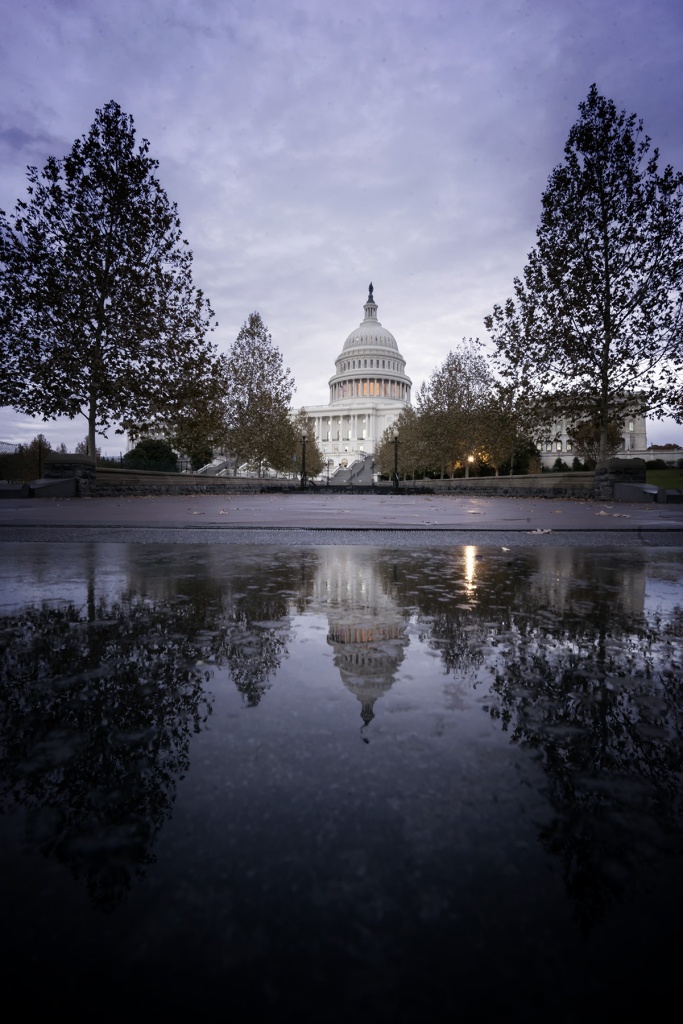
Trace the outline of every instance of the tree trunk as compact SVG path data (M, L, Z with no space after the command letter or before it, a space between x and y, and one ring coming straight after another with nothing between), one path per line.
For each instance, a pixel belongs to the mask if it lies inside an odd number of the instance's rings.
M88 421L88 439L87 443L88 451L88 456L96 456L96 399L94 393L91 393L89 402Z

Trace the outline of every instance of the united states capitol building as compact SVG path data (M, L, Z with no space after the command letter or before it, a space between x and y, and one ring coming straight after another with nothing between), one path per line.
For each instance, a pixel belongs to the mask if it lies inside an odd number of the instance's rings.
M412 382L406 371L406 363L393 334L378 321L373 286L371 282L362 322L347 337L335 362L335 372L329 382L329 401L327 405L307 406L305 411L312 422L315 436L331 475L372 456L386 428L393 425L404 408L410 405ZM569 431L572 426L567 419L554 424L544 437L536 438L542 465L549 469L559 457L570 465L575 453ZM622 452L624 457L656 458L659 453L646 452L647 445L645 416L639 415L625 418L622 435Z
M364 319L348 336L335 363L335 372L329 382L329 405L306 406L306 412L313 423L315 436L332 474L373 454L384 431L396 421L401 411L410 404L412 382L406 373L406 364L392 333L381 324L377 317L377 305L371 284L364 308Z

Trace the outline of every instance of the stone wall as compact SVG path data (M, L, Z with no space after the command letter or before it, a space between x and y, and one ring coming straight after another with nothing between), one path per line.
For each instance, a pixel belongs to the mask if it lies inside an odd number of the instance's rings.
M595 476L593 472L573 472L571 473L547 473L512 476L462 478L424 481L434 493L557 498L593 498Z
M97 497L159 495L170 495L256 493L266 490L296 490L300 488L299 480L233 477L229 476L216 477L137 470L116 469L107 467L97 467L96 483L89 493Z
M591 499L608 500L654 500L652 495L645 495L646 462L636 459L612 459L604 469L581 473L546 473L521 476L459 478L439 480L401 481L400 494L418 493ZM50 453L46 459L45 478L55 480L76 478L76 495L109 497L126 496L257 493L267 491L285 491L294 493L300 490L300 479L283 479L200 476L148 471L95 467L95 459L89 456ZM335 493L392 493L392 484L386 480L373 488L349 485L340 488L320 483L308 491ZM643 490L642 497L629 487L628 496L622 485L637 485Z
M608 461L607 466L597 468L595 472L595 497L600 500L613 500L615 493L615 485L646 485L646 462L642 459L629 459L613 458ZM638 500L634 497L629 500Z
M91 487L90 494L96 496L118 496L250 493L268 491L286 491L294 493L300 490L300 480L257 478L196 476L98 467L95 486ZM474 495L566 497L588 498L593 496L594 477L592 473L549 473L512 477L489 477L415 481L401 481L400 493L442 493ZM392 484L388 481L382 481L375 488L350 484L343 487L328 486L324 483L309 487L309 492L324 493L392 493Z
M45 480L55 480L76 479L76 496L85 497L95 493L96 469L96 458L92 456L70 453L63 453L47 452L44 457L44 471L43 476Z

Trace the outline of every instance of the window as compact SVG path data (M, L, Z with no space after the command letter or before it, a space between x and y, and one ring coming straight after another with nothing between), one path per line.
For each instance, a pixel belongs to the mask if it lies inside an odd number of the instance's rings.
M557 441L556 444L556 451L561 452L562 450L562 441Z
M546 452L551 452L552 450L552 444L550 441L546 441L546 446L545 444Z
M382 360L382 368L385 368L385 360Z
M571 440L568 440L566 444L566 451L569 452L573 451L573 444Z
M367 359L365 359L364 362L364 366L367 367Z
M634 431L634 422L633 420L629 420L628 427L629 431Z

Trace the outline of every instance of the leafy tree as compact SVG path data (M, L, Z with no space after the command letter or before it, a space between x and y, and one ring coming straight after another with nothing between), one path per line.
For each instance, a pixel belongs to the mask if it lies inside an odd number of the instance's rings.
M0 479L18 483L22 483L41 478L45 467L45 454L53 450L48 439L40 432L29 444L18 444L14 452L7 452L0 455Z
M142 469L173 472L178 472L177 454L173 450L168 442L161 439L148 438L141 441L130 451L123 456L122 463L125 468L134 469Z
M586 100L579 105L580 117L569 133L564 162L554 169L543 197L536 245L520 279L514 281L515 295L484 320L495 341L504 372L527 376L538 388L555 395L561 412L577 420L594 419L600 426L600 462L607 458L609 424L636 412L681 415L680 372L683 362L683 176L668 166L660 174L657 155L635 114L618 113L613 102L601 96L593 84Z
M528 385L525 380L507 380L493 383L481 420L482 426L482 450L486 463L494 468L497 475L501 473L525 473L529 471L530 459L537 454L533 436L539 429L548 428L553 421L553 413L545 398Z
M88 439L87 437L82 441L77 443L74 449L74 453L87 455L89 452L89 446ZM100 447L95 447L94 454L98 460L102 458L102 452Z
M88 422L88 451L95 452L95 436L119 421L123 430L138 424L159 425L203 391L216 356L206 337L214 313L191 279L192 253L183 238L175 204L171 204L154 174L159 162L150 157L147 139L136 148L133 120L112 100L97 114L89 133L76 141L65 159L50 157L43 170L28 168L28 193L9 218L0 210L0 361L2 368L0 402L26 414L48 418L83 415Z
M240 462L247 461L257 466L259 475L264 463L283 470L291 467L292 428L289 410L294 387L294 381L259 314L254 311L243 325L224 364L226 391L225 415L227 448L235 455L235 472Z
M382 476L391 477L394 470L394 429L398 429L398 473L405 478L412 475L413 480L418 472L422 472L429 467L429 452L423 429L423 420L412 407L407 407L401 411L395 423L384 431L375 451L375 463L378 471Z
M463 339L462 346L449 353L441 367L436 369L429 380L423 383L417 394L417 403L431 462L440 466L442 477L447 466L453 472L457 464L469 468L468 456L477 454L486 440L485 422L495 381L485 358L480 350L480 343L471 339L467 342Z
M314 431L313 423L308 417L304 408L302 407L291 422L291 439L289 448L285 456L285 463L275 468L290 469L295 462L294 458L296 454L296 464L300 466L299 460L302 452L302 434L306 433L306 477L311 478L320 475L326 465L325 456L318 444Z
M206 395L205 401L190 404L170 419L160 432L174 449L188 457L194 471L211 462L215 453L224 451L226 442L223 400L216 391Z
M553 465L552 470L554 472L569 472L569 467L567 463L559 457L557 457Z
M576 425L572 430L570 437L579 455L585 460L596 463L600 457L601 431L599 421L588 421ZM605 451L606 458L616 455L621 449L623 441L621 431L617 423L612 422L607 425L607 441Z

